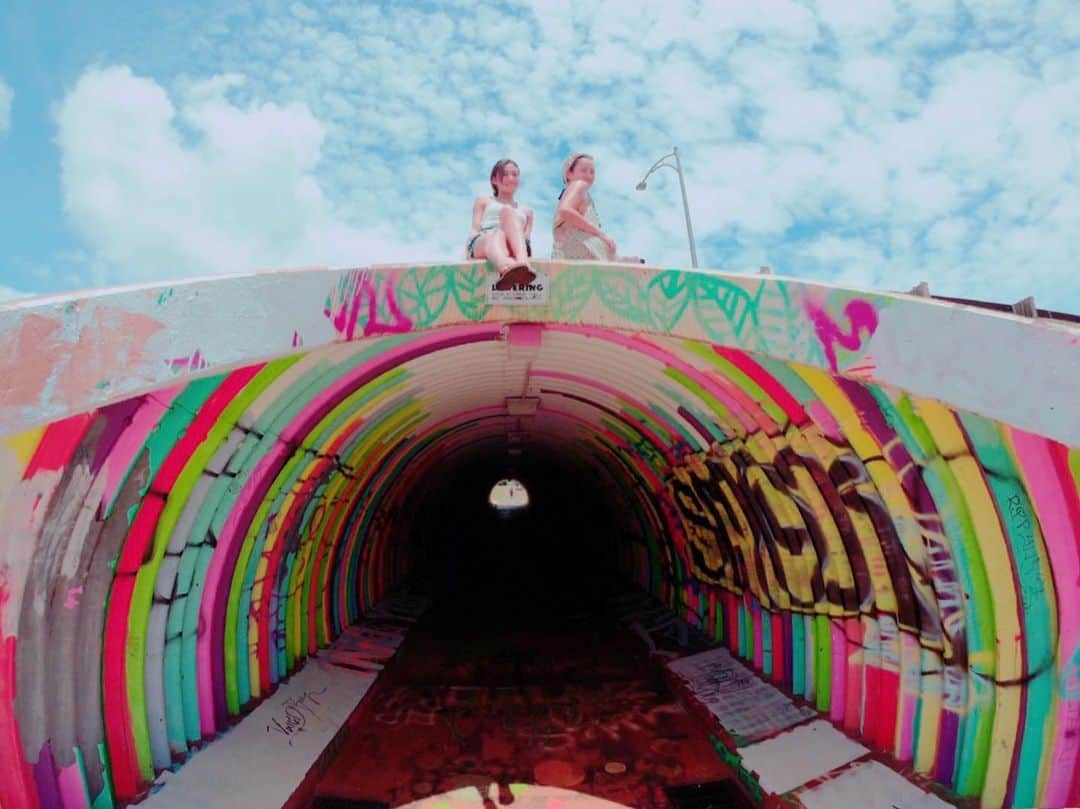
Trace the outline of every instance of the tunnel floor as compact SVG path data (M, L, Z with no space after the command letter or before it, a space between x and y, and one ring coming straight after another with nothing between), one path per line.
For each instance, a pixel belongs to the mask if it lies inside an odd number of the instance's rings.
M665 788L726 780L734 775L713 750L705 728L668 689L658 667L649 662L640 640L622 628L595 603L566 604L548 612L478 613L467 600L438 600L410 633L398 657L360 708L338 750L315 789L315 807L420 806L601 806L597 798L631 807L674 807L685 805L665 792ZM559 798L541 799L542 787L570 790Z

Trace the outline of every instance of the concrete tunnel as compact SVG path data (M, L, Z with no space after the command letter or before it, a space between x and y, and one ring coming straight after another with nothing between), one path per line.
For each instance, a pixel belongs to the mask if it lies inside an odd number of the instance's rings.
M31 299L0 306L0 807L95 807L129 805L225 746L282 685L407 582L428 588L433 610L542 616L590 593L603 575L638 589L774 689L905 777L966 806L1080 805L1080 326L909 295L853 290L769 275L545 262L536 303L493 302L484 264L463 264L279 271ZM484 501L494 481L521 479L532 502L517 516L490 510ZM248 776L275 768L252 747Z

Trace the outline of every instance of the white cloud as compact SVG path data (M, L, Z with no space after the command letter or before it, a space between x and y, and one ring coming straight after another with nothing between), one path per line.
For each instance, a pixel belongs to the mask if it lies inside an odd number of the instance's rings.
M865 39L878 40L888 35L897 21L897 13L892 0L861 0L857 3L846 0L816 0L817 12L826 28L839 38Z
M772 266L776 272L905 288L924 277L936 289L965 295L1055 297L1080 311L1075 214L1080 204L1080 169L1075 148L1080 128L1080 58L1069 40L1079 25L1068 0L1034 2L914 0L724 3L671 0L660 7L603 0L538 0L508 6L484 0L429 9L399 4L292 5L283 11L208 20L188 63L193 77L167 87L118 68L88 71L65 102L61 122L65 198L73 220L99 258L141 274L212 263L228 268L319 262L332 251L359 263L387 253L400 258L460 256L473 195L488 191L487 172L496 158L515 157L523 169L522 202L537 208L536 253L547 255L561 159L570 148L593 151L598 162L596 205L622 250L671 266L686 264L686 235L677 183L668 170L655 175L644 194L632 189L646 168L676 143L683 154L699 252L706 265Z
M14 92L10 86L0 77L0 134L4 133L11 128L11 115L14 96Z
M348 222L327 199L315 173L324 139L324 128L302 104L236 104L228 94L244 85L239 77L226 75L187 84L175 105L164 89L153 81L133 75L127 67L87 70L58 109L59 144L62 152L62 184L65 207L76 229L95 251L99 269L110 281L152 279L300 264L386 261L430 255L432 250L423 237L410 244L396 238L382 222L361 226Z

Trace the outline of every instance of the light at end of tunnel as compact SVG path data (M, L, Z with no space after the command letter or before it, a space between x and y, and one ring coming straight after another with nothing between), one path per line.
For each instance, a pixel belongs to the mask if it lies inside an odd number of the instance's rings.
M529 505L529 495L524 485L516 479L502 479L493 486L488 499L489 505L498 509L511 510L523 508Z

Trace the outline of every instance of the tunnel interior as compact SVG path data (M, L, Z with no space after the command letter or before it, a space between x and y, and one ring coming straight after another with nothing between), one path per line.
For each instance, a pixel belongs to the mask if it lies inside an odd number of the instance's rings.
M625 519L619 491L595 464L565 454L556 442L523 441L510 444L501 435L451 452L416 477L406 498L413 516L397 522L412 564L402 577L409 591L431 597L429 606L358 713L326 771L309 783L313 807L402 806L432 795L469 803L470 798L488 798L484 805L511 805L520 797L529 805L546 805L535 789L564 788L549 800L607 800L613 806L679 807L704 805L700 797L710 786L726 799L711 805L742 809L753 806L709 741L707 722L689 711L640 637L620 622L612 604L645 593L619 570L616 549L634 525ZM519 482L529 497L527 506L508 508L491 503L494 487L507 480ZM402 705L411 706L400 720L386 721ZM698 796L698 802L677 799L679 789ZM682 651L706 648L701 640Z
M452 615L463 623L490 622L492 626L553 622L580 612L597 611L604 598L619 586L617 568L613 563L611 544L620 528L617 516L618 503L594 472L539 444L519 448L519 454L510 455L506 446L462 453L445 459L419 479L411 498L418 515L403 540L413 545L410 557L416 561L409 577L430 587L433 611ZM504 479L520 480L529 496L529 505L519 509L501 509L488 502L492 486Z
M397 589L421 581L445 626L476 626L506 636L531 625L551 633L594 611L617 587L634 586L768 681L890 762L984 805L1059 805L1080 800L1080 598L1080 442L1076 328L913 298L736 274L551 264L551 303L538 308L488 305L480 264L288 272L17 304L0 310L8 373L0 387L0 525L0 804L106 808L139 800L166 774L196 761ZM486 503L494 482L518 477L531 496L527 509L503 513ZM1002 363L1029 382L1019 389L1001 374ZM241 317L253 300L267 316Z

